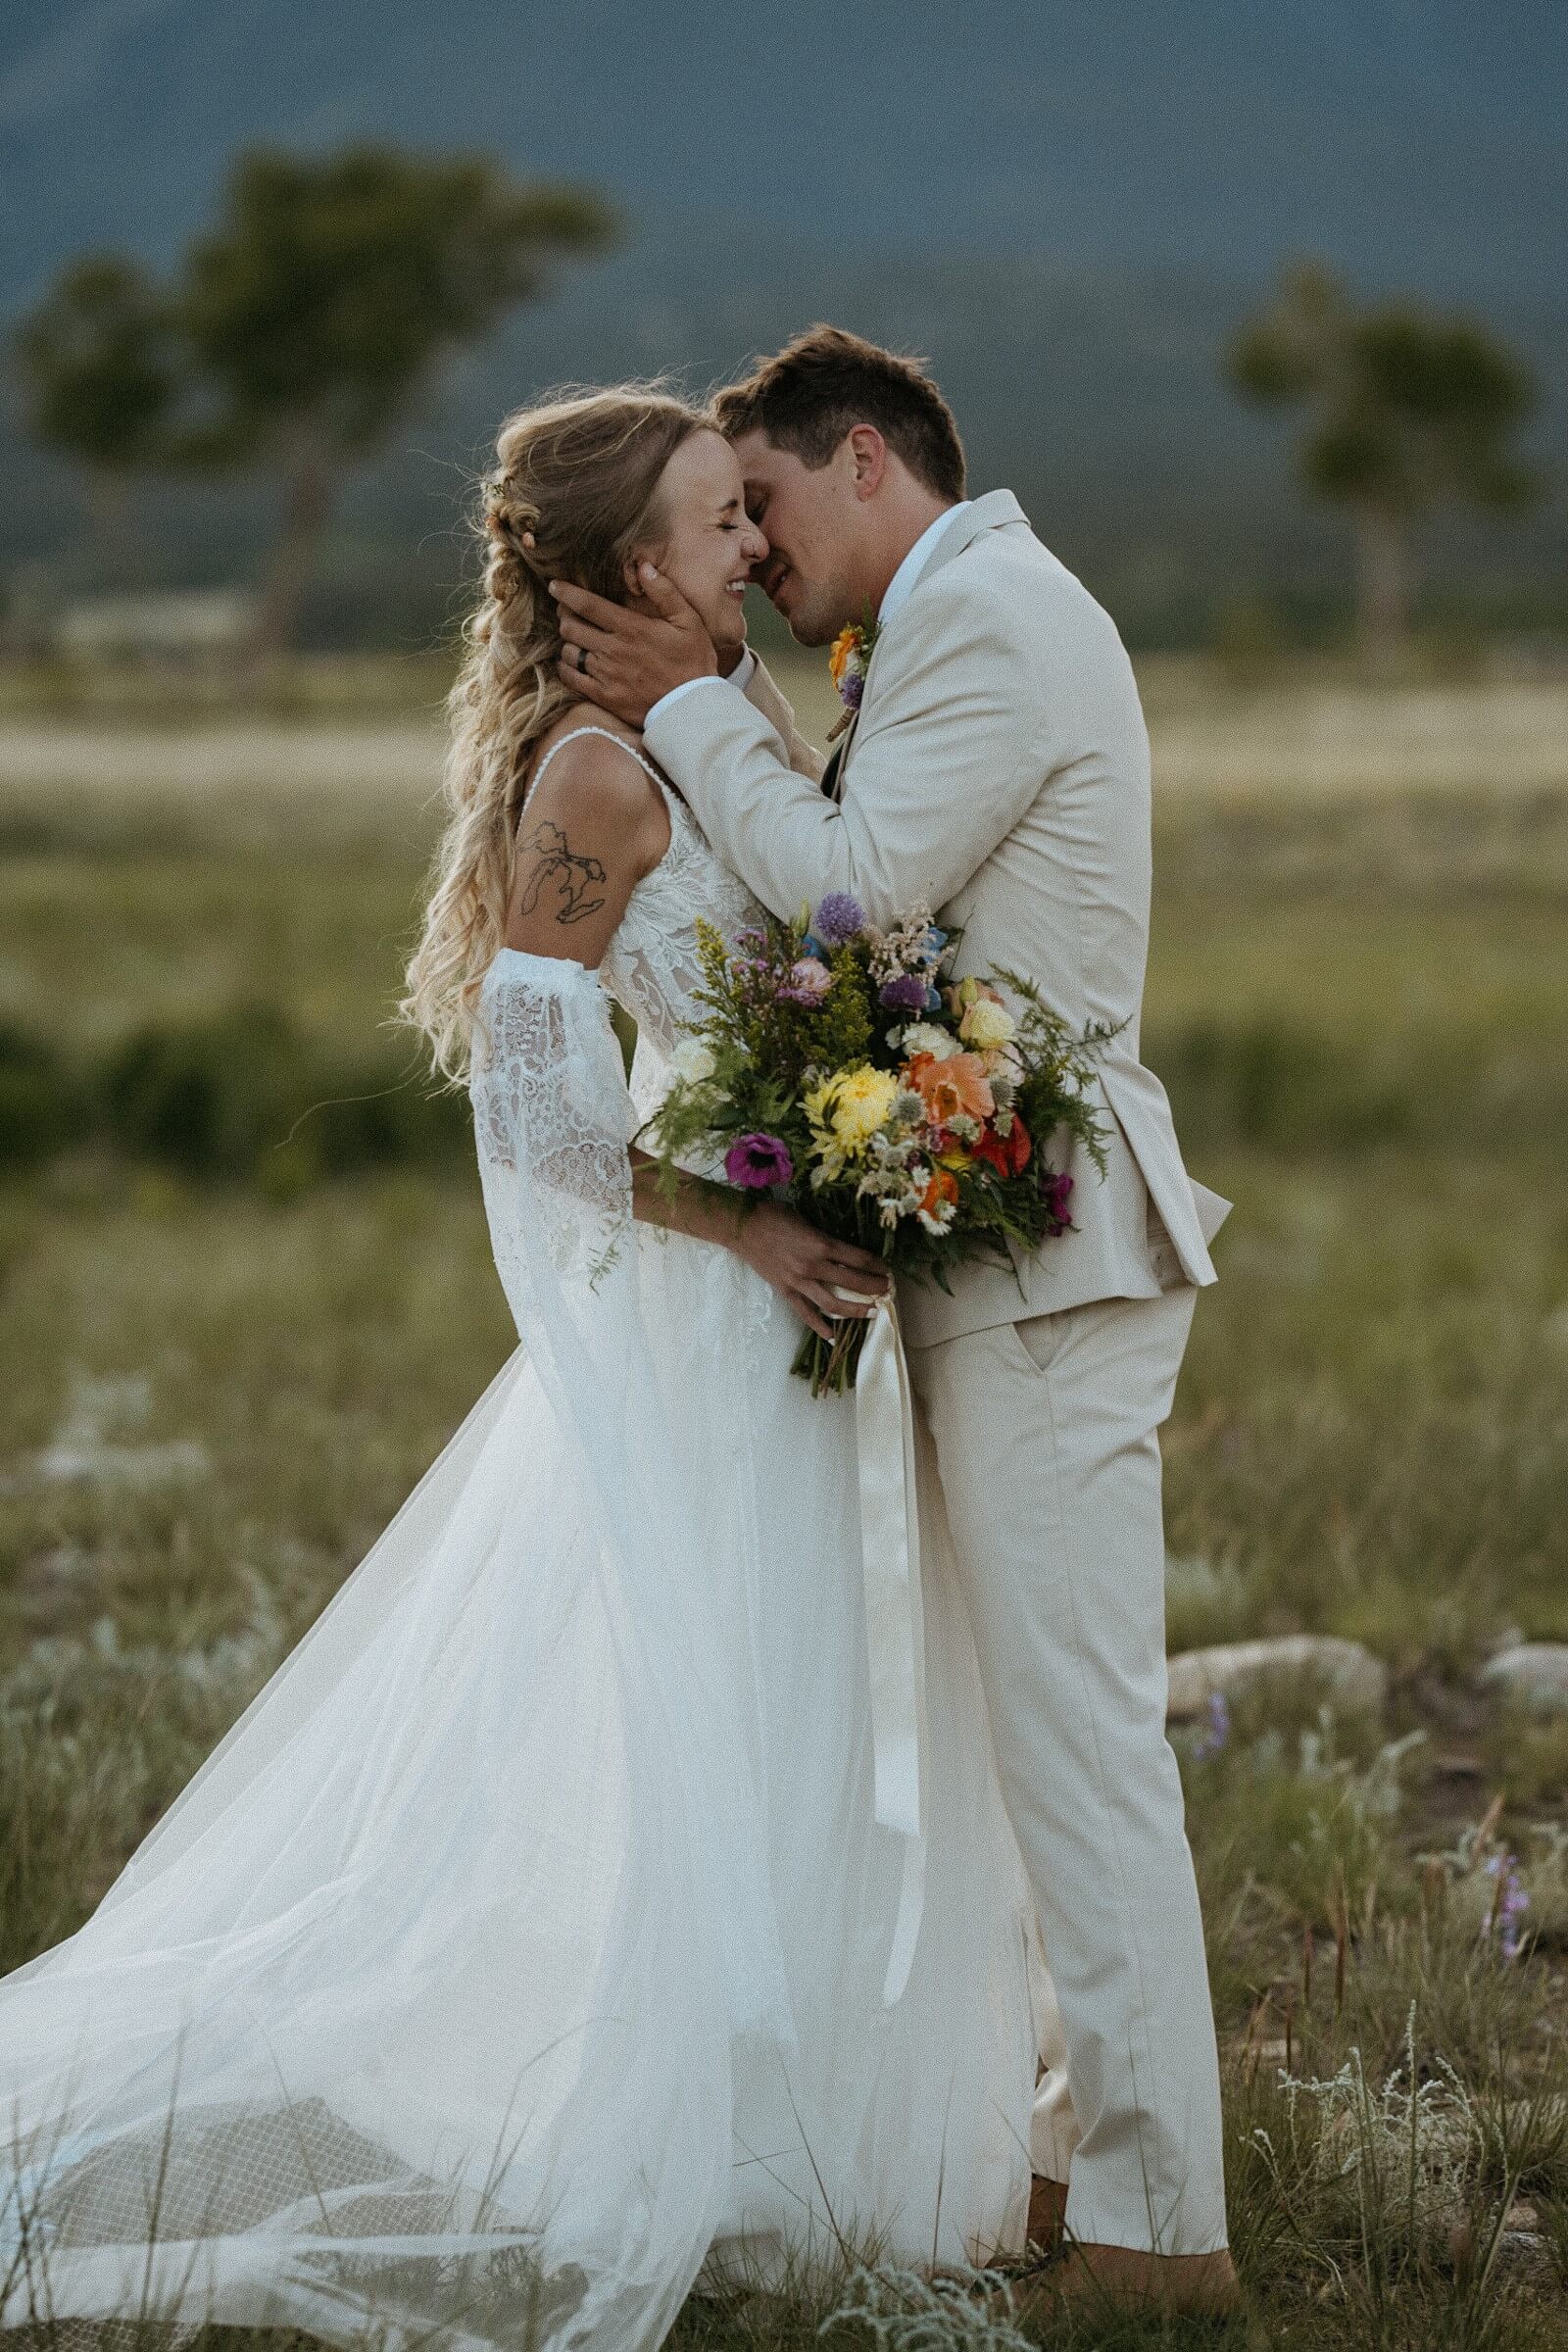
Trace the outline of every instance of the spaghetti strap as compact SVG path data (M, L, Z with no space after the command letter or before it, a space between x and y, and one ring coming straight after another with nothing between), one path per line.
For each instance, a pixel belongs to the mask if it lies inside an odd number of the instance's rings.
M652 762L621 736L604 727L586 725L575 729L559 739L545 755L528 785L528 797L532 795L556 755L571 742L590 736L598 736L616 745L641 765L662 792L665 788L663 780Z

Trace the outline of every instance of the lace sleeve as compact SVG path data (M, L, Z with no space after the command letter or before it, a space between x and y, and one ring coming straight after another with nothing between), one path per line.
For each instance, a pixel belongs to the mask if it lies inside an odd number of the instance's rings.
M637 1123L607 1001L595 977L575 962L508 951L487 979L470 1083L480 1171L498 1267L521 1329L525 1304L517 1293L541 1250L557 1278L596 1277L614 1257L633 1215L628 1146Z

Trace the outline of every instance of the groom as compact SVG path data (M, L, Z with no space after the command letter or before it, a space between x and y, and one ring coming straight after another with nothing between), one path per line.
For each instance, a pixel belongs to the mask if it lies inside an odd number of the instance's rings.
M703 624L657 573L638 612L557 583L568 682L645 731L647 749L679 787L720 856L777 914L845 891L882 925L923 902L962 937L958 968L1028 973L1068 1026L1116 1025L1099 1074L1109 1164L1102 1180L1081 1150L1071 1165L1073 1230L1010 1272L971 1265L948 1295L921 1285L900 1295L912 1379L930 1422L984 1682L1004 1793L1032 1883L1055 2002L1032 2131L1034 2230L1064 2213L1071 2249L1046 2276L1062 2292L1155 2298L1173 2308L1229 2306L1237 2291L1226 2238L1217 2050L1178 1765L1167 1741L1159 1427L1168 1414L1199 1288L1214 1280L1207 1245L1226 1207L1185 1174L1162 1087L1137 1058L1151 883L1149 747L1132 671L1112 621L1038 539L1009 491L966 499L964 453L945 399L915 364L820 325L717 396L714 418L741 460L749 513L770 544L757 577L800 643L820 647L869 612L877 630L861 703L819 786L804 775L791 716L760 669L723 681Z

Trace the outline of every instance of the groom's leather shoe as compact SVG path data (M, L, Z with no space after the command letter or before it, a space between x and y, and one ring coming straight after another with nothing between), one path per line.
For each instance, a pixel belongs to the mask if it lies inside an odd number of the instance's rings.
M1097 2307L1125 2312L1158 2312L1165 2315L1230 2316L1242 2310L1242 2294L1232 2259L1227 2249L1200 2255L1160 2255L1145 2250L1075 2241L1032 2284L1018 2316L1046 2320L1067 2302L1091 2312Z
M1034 2175L1031 2183L1026 2235L1029 2247L1053 2255L1059 2249L1063 2233L1067 2189L1066 2184L1045 2176Z

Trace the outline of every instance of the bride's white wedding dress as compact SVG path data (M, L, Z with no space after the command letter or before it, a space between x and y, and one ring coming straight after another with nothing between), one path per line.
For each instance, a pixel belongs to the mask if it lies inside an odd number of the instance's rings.
M891 2007L883 1984L900 1897L904 1840L875 1823L853 1407L788 1376L799 1328L763 1283L728 1251L632 1224L627 1145L693 1005L697 917L733 934L759 911L672 794L669 853L634 895L602 972L503 950L485 979L472 1099L491 1237L522 1343L372 1550L156 1827L82 1929L0 1984L0 2326L138 2312L452 2346L657 2344L710 2258L760 2263L847 2234L901 2262L959 2261L1021 2238L1034 2059L1022 1876L997 1789L976 1672L933 1485L921 1464L928 1702L926 1891L911 1976ZM600 978L640 1024L630 1095Z

